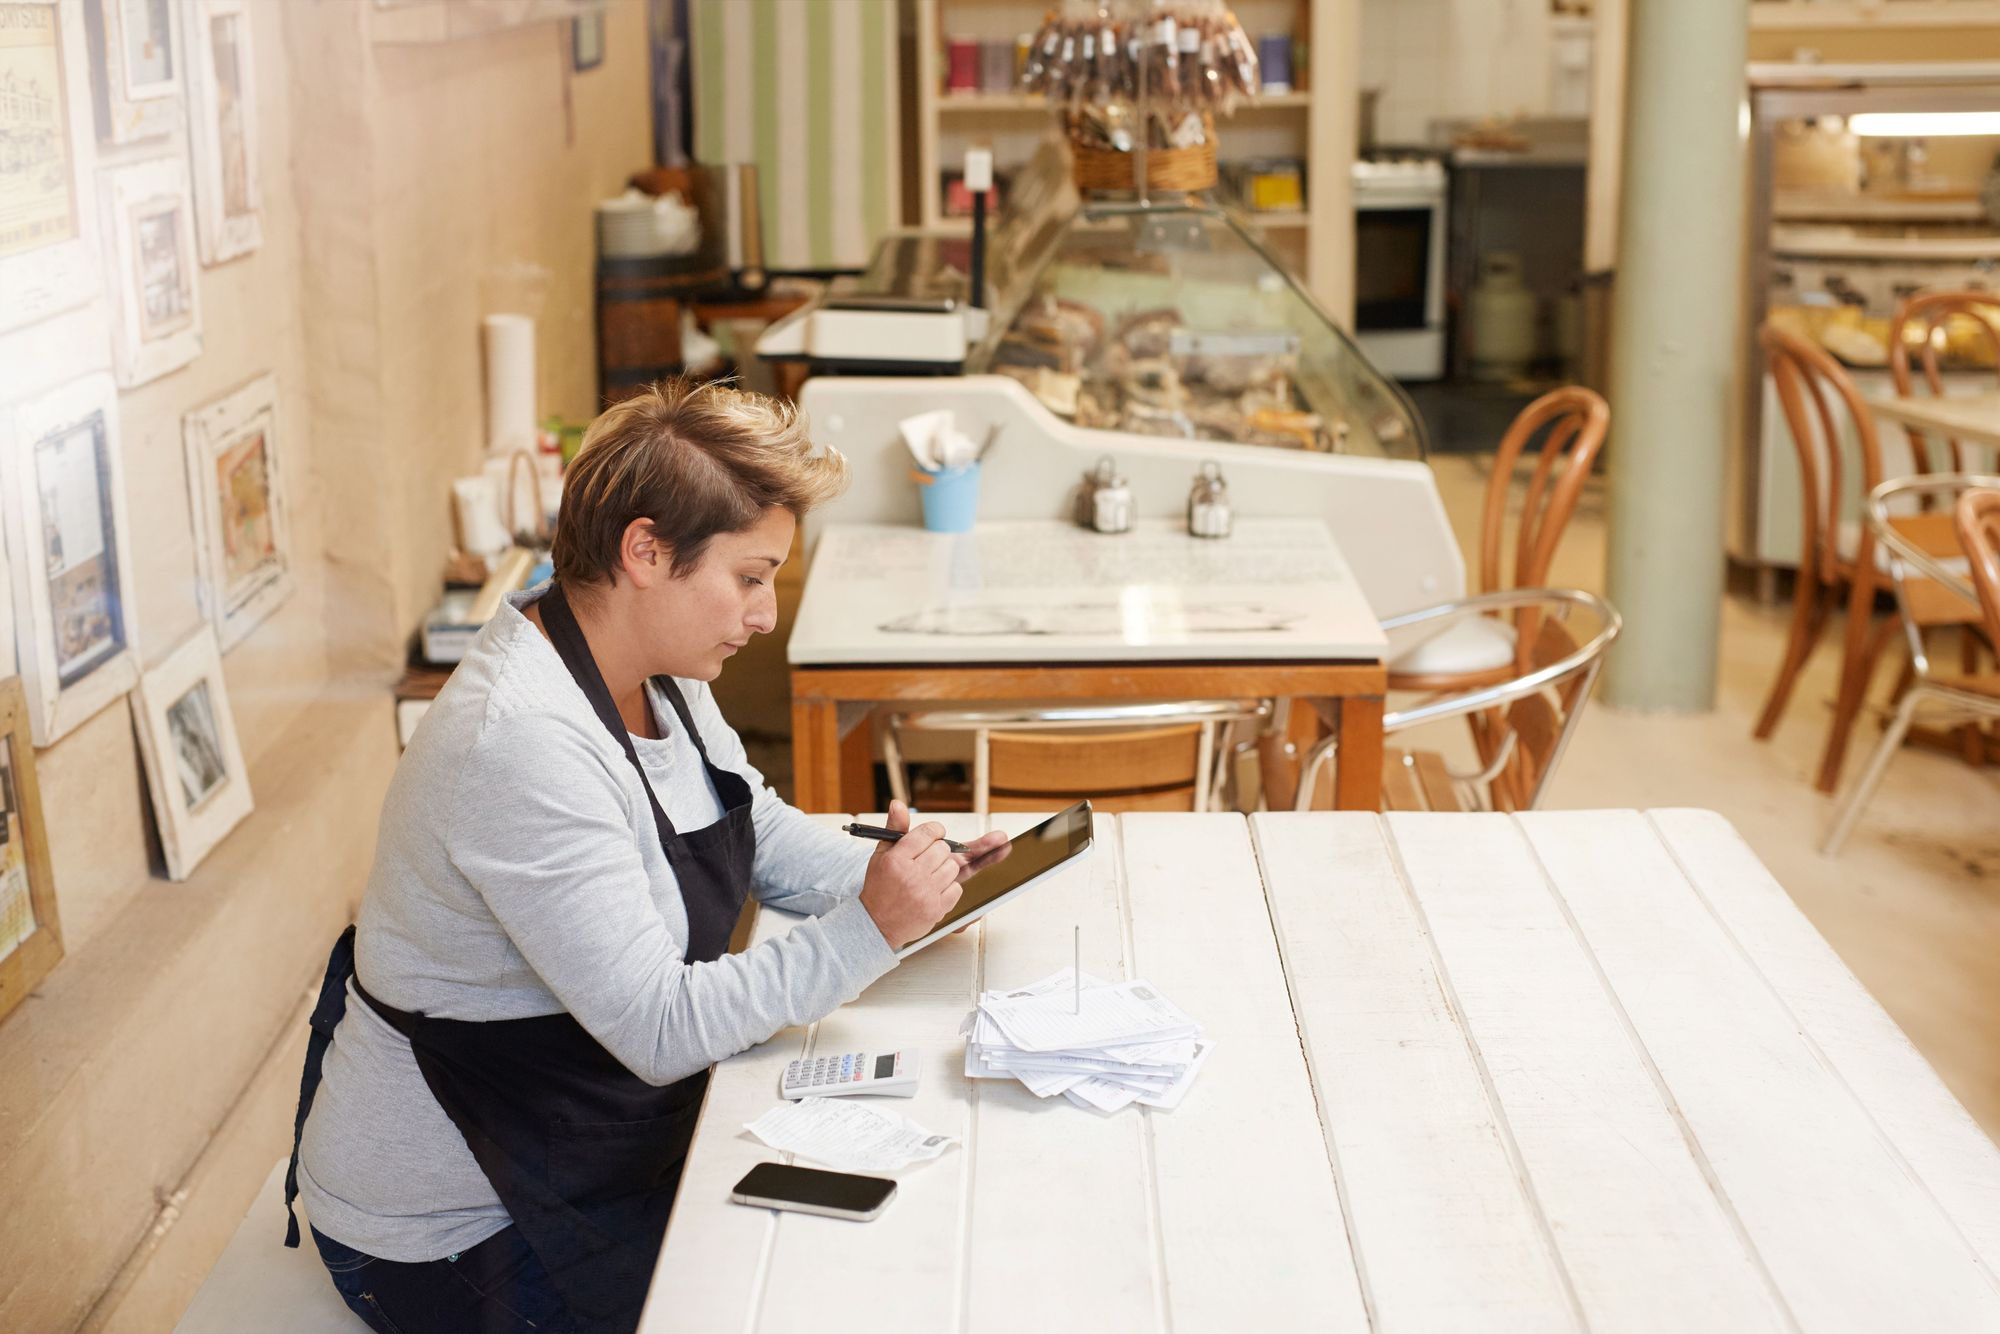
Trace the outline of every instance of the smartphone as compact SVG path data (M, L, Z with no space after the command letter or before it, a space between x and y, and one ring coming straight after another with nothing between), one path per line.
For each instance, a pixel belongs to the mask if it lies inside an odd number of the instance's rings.
M859 1221L870 1221L879 1215L896 1193L897 1183L891 1179L843 1173L765 1162L755 1166L732 1188L731 1201L744 1205L781 1209Z

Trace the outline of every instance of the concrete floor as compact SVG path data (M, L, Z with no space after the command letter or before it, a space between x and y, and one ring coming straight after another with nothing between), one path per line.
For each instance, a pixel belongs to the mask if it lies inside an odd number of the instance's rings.
M2000 769L1977 771L1943 755L1909 750L1897 758L1841 859L1828 861L1817 853L1834 805L1810 786L1833 692L1838 647L1829 639L1809 666L1779 733L1768 743L1753 742L1749 733L1783 643L1787 609L1726 601L1717 708L1703 716L1643 715L1592 704L1544 801L1550 807L1707 806L1728 815L1808 916L1924 1053L1990 1134L2000 1135ZM184 1186L174 1220L134 1262L84 1326L88 1330L139 1331L170 1328L226 1242L272 1163L288 1152L306 1012L302 1006L291 1039L279 1044ZM1606 538L1600 490L1588 493L1557 560L1555 581L1601 589ZM1490 457L1440 456L1435 465L1448 510L1464 542L1474 540ZM753 740L753 757L786 769L781 739ZM1872 723L1859 732L1847 773L1856 774L1877 734ZM757 712L783 717L776 700Z

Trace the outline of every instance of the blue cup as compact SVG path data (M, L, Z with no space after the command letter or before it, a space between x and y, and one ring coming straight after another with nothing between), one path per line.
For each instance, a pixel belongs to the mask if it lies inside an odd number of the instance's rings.
M932 532L960 533L970 531L974 525L978 501L979 465L974 463L962 468L935 472L923 470L913 472L912 477L919 482L924 528Z

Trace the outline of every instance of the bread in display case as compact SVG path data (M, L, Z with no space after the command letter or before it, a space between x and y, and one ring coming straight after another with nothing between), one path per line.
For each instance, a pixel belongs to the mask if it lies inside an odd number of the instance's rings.
M884 238L863 275L834 281L822 298L770 326L756 345L762 358L805 364L816 375L1003 375L1022 383L1055 417L1081 428L1206 443L1247 445L1369 458L1424 461L1428 451L1423 421L1398 386L1375 368L1264 244L1249 217L1190 193L1084 202L1072 184L1069 147L1054 137L1014 175L1006 206L986 239L983 292L971 292L972 244L966 237L907 231Z
M995 372L1021 381L1052 413L1081 427L1195 441L1232 443L1419 461L1428 453L1421 420L1399 388L1378 372L1234 213L1190 198L1186 202L1094 203L1079 207L1058 237L1040 246L1011 291L1002 288L990 333L967 357L967 373Z

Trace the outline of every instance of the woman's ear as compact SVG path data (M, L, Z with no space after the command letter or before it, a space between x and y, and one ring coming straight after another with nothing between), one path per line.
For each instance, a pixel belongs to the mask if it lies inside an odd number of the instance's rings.
M627 577L636 587L647 588L671 574L671 548L658 537L651 520L641 517L633 520L624 531L620 548L621 564Z

